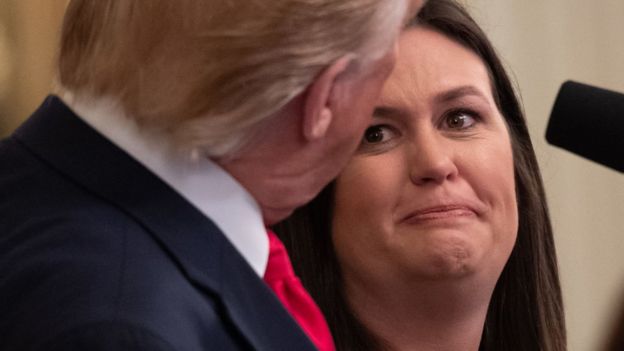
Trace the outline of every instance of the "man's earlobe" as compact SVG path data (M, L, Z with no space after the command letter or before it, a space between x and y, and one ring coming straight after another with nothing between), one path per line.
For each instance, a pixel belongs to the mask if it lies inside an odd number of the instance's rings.
M346 72L354 60L354 55L348 54L338 59L320 73L308 88L305 98L303 114L303 135L308 141L312 141L320 139L324 137L335 116L330 103L332 96L332 92L340 75Z

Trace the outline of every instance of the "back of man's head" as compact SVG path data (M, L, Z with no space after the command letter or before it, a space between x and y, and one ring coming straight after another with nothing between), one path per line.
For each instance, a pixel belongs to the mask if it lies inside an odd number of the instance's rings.
M214 157L222 156L241 146L255 126L273 115L307 87L323 69L344 55L355 54L357 64L351 70L361 69L387 52L404 14L405 0L125 0L71 0L64 22L59 59L59 78L61 86L80 95L92 97L107 96L118 101L126 114L142 124L171 132L177 139Z

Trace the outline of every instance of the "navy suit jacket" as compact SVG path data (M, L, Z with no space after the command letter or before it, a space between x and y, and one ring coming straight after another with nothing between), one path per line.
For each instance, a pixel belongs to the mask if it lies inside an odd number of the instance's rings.
M0 143L0 350L176 350L183 351L230 350L311 351L316 349L269 289L213 223L161 180L82 121L56 97L51 97L12 135Z

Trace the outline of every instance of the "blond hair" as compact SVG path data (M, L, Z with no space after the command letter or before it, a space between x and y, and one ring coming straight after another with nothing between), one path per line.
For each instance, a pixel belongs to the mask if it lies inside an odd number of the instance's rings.
M200 150L211 157L223 156L242 145L257 125L271 116L304 90L324 68L343 55L352 53L361 58L360 65L379 57L391 44L393 35L398 31L406 5L403 0L124 0L71 0L65 15L59 57L59 82L64 88L90 96L109 96L118 100L125 112L139 123L168 131L187 146Z

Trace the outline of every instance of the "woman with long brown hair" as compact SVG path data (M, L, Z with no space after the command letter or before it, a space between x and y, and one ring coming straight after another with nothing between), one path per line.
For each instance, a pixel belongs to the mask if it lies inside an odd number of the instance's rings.
M564 351L566 347L564 318L553 236L541 178L521 107L508 76L487 37L461 5L451 0L429 1L400 37L398 63L383 90L370 125L356 154L338 178L311 203L275 228L287 246L298 274L327 317L339 350L461 350L502 351L523 350Z

